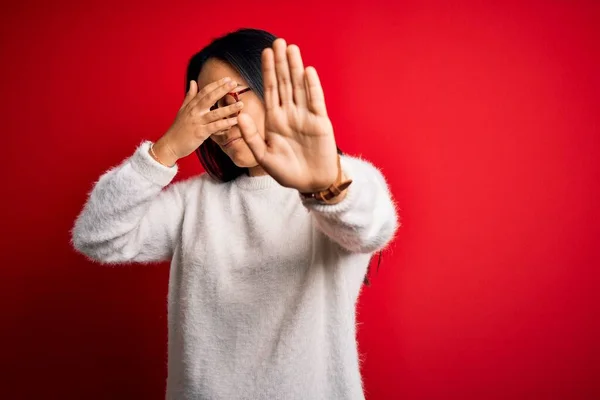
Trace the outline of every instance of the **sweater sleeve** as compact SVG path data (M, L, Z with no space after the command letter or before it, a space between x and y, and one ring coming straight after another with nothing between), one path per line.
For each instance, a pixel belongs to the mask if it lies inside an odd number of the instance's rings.
M102 175L93 188L72 229L72 244L75 249L95 261L103 263L145 262L165 261L171 257L181 226L184 208L180 184L169 185L177 172L177 166L168 168L155 161L149 154L150 141L145 141L136 150L134 154L118 166L111 169Z
M324 204L311 199L302 199L305 206L313 214L317 227L334 241L350 252L363 253L372 253L382 249L391 241L399 225L396 210L389 189L383 176L379 170L371 164L358 158L343 156L340 161L345 175L354 181L347 190L346 196L340 203L333 205Z

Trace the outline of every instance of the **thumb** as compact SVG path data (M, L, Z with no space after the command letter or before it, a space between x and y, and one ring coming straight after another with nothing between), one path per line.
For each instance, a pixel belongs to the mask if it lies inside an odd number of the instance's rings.
M195 80L191 80L190 83L189 87L188 92L187 92L182 105L181 108L185 107L197 94L198 92L198 88L197 83Z
M240 129L244 140L249 147L258 163L262 165L267 155L268 148L265 140L261 136L255 123L251 116L241 112L238 117L238 126Z

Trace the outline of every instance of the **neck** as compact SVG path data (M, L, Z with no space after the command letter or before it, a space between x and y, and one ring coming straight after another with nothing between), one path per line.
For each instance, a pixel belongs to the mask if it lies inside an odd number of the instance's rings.
M248 168L249 174L251 177L267 175L267 172L260 166L259 165L252 167Z

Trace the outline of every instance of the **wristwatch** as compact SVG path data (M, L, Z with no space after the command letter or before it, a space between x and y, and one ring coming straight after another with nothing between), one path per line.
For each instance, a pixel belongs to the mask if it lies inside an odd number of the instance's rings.
M322 191L315 192L311 193L301 193L301 196L305 199L314 199L328 204L336 197L349 187L353 180L349 179L342 182L342 176L341 159L338 153L338 175L335 182L328 188Z

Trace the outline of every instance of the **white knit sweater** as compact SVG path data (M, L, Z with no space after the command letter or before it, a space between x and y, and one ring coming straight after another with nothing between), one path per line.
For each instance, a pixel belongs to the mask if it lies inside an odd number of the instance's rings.
M148 262L171 260L168 302L168 360L167 399L251 399L320 400L364 398L355 335L355 306L371 254L391 241L397 226L395 207L384 179L375 167L360 159L342 156L342 166L346 175L354 180L344 200L336 205L325 205L301 199L296 190L282 187L270 176L243 176L230 183L217 183L206 174L171 184L178 167L167 168L156 162L148 153L150 142L144 141L130 158L105 173L95 185L73 228L72 236L73 246L91 259L104 263Z

